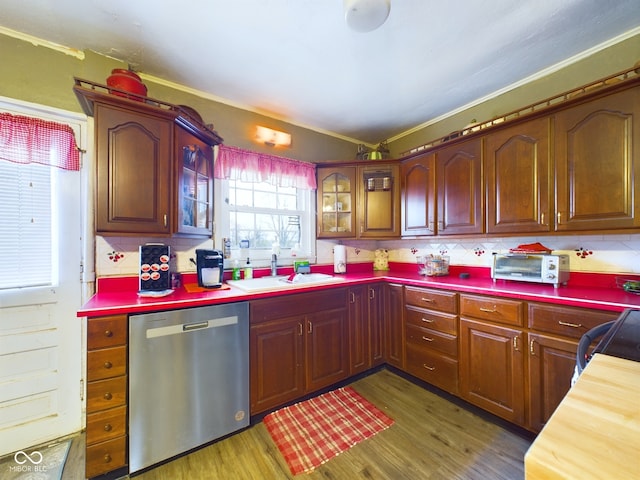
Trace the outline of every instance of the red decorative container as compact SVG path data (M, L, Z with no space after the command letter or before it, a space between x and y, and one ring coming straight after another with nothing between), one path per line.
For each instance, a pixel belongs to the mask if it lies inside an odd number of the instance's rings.
M142 82L140 77L133 71L125 69L113 69L110 76L107 79L107 85L116 89L135 94L143 97L147 95L147 87ZM134 95L127 95L124 93L114 90L110 90L110 93L119 96L121 96L135 100L142 101L143 99Z

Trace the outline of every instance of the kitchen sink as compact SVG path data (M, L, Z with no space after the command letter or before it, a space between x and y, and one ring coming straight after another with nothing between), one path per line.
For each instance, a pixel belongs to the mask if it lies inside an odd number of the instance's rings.
M249 293L286 290L301 288L318 285L337 283L344 281L342 277L319 273L310 273L308 274L298 274L287 276L268 276L243 280L228 280L227 283L232 286L243 290Z

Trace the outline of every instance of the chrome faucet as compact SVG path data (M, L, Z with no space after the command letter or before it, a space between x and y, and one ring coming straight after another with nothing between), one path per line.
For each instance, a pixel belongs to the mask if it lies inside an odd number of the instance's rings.
M277 276L277 256L276 254L272 254L271 261L271 276Z

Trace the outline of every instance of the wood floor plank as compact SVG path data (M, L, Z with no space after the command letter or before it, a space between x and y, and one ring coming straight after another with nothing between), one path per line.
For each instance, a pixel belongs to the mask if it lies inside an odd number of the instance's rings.
M131 480L268 480L272 479L323 480L363 479L370 480L405 479L452 480L520 480L524 479L523 462L524 454L530 445L531 439L510 429L505 429L496 422L459 402L450 401L388 370L384 369L352 383L353 388L396 421L394 425L325 463L311 473L292 476L284 459L271 439L263 423L258 423L243 431L148 471L133 476ZM72 445L77 453L71 453L65 469L63 480L78 480L84 470L84 435Z
M387 370L382 370L351 384L358 392L395 420L394 425L336 457L309 474L293 476L262 423L191 454L136 476L136 480L162 480L227 479L250 480L303 478L307 480L332 479L386 479L473 480L477 479L514 480L524 479L523 457L532 440L506 429Z

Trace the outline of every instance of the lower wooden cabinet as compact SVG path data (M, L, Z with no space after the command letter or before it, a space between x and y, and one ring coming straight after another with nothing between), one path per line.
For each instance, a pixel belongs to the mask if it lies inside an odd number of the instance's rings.
M458 293L425 288L406 286L405 291L405 369L409 373L452 394L458 394L458 297Z
M460 394L463 399L513 423L525 426L525 352L523 352L525 336L523 330L460 317Z
M345 288L305 293L252 301L250 305L250 381L251 415L274 408L349 377L348 320L347 293Z
M576 363L576 355L578 342L535 333L528 333L528 366L529 376L528 428L536 432L541 430L569 390Z
M385 286L384 293L385 297L384 304L384 316L383 320L384 328L384 356L386 363L395 367L402 369L404 368L404 290L403 285L390 283Z
M578 342L582 335L595 326L614 320L618 317L618 313L566 306L530 302L527 306L529 331L528 336L528 417L527 428L537 432L542 429L569 390L576 362L576 355Z
M90 318L87 323L87 373L85 478L92 478L118 469L127 465L127 355L128 319L126 315L115 315L102 317Z

